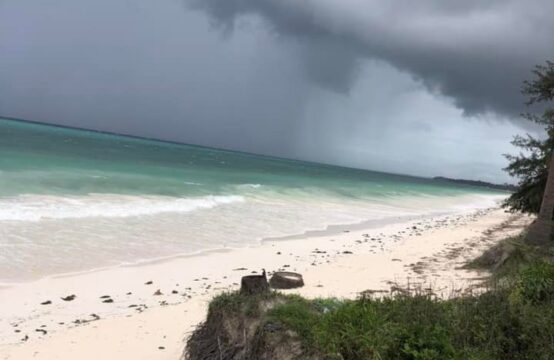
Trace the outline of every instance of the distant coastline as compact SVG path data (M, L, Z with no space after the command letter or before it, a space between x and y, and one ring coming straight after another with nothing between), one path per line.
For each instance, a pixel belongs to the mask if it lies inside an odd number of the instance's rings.
M465 185L483 187L489 188L491 189L507 191L511 192L515 191L517 187L515 185L507 184L496 184L477 180L457 179L442 177L434 177L433 180L441 181L460 184Z

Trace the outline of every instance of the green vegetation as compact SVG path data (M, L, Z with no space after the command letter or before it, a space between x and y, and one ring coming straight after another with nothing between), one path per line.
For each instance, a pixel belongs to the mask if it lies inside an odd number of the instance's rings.
M505 201L504 206L513 211L535 214L539 212L548 176L548 167L551 155L554 148L554 108L547 108L539 115L530 113L522 115L524 118L545 128L546 134L544 139L532 137L529 133L525 136L516 136L512 142L512 144L522 149L519 155L505 155L509 162L509 166L505 170L511 175L519 179L516 191ZM554 62L546 62L546 64L537 66L534 71L535 78L531 81L524 83L523 93L529 97L528 104L543 103L550 104L554 99Z
M517 286L512 289L497 289L478 296L459 298L442 301L427 295L408 295L402 294L382 299L364 299L343 302L330 308L325 305L326 301L310 301L298 298L293 298L269 312L268 321L281 323L301 335L308 350L335 356L346 359L553 359L554 355L553 333L554 329L554 276L548 280L541 277L546 272L552 274L553 264L542 263L529 267L522 276Z

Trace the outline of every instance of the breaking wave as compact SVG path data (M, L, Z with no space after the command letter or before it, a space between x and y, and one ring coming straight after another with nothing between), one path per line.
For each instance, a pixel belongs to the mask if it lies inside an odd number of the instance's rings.
M208 209L221 205L244 201L244 197L235 195L221 196L212 196L181 198L158 196L139 196L108 194L91 194L84 196L76 196L68 197L44 195L21 195L14 197L0 199L0 220L25 221L38 221L46 219L64 219L97 217L116 218L151 215L162 213L184 213L202 209Z

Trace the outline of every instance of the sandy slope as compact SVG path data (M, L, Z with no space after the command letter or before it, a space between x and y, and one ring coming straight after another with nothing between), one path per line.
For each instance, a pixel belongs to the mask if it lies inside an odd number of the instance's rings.
M0 359L20 360L31 359L101 359L105 360L118 359L179 359L183 348L183 341L197 323L203 319L208 301L214 294L229 289L236 289L241 276L264 268L270 271L280 269L298 271L304 274L306 286L296 292L306 296L354 297L362 290L388 290L393 282L431 284L435 290L447 296L461 288L475 284L484 274L458 269L460 265L503 237L519 233L530 218L507 214L498 208L461 215L452 215L369 229L354 227L348 231L305 239L295 239L264 242L263 246L177 259L141 266L120 267L73 276L45 279L0 290ZM73 301L62 301L61 296L76 295ZM39 305L46 301L51 301L50 305ZM153 295L159 289L162 295Z

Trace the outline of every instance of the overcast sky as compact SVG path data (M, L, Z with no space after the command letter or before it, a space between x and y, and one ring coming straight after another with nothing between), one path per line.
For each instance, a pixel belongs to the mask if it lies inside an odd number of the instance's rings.
M0 0L0 115L211 146L384 171L425 176L438 175L507 182L508 178L500 169L506 165L501 154L516 151L509 143L513 134L536 131L517 117L526 108L519 89L535 64L554 59L554 20L554 1L478 0L455 1L431 0L185 0Z

